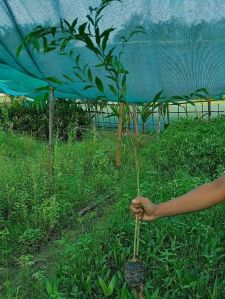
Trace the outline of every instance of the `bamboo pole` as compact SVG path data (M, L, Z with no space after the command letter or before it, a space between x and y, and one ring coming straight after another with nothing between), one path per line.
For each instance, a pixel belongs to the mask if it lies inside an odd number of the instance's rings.
M120 167L121 163L121 149L122 139L123 123L123 115L124 107L124 103L120 103L119 106L119 119L117 135L117 141L116 158L116 166L119 167Z
M53 134L54 128L53 124L54 118L54 90L51 86L49 96L49 173L52 177L54 174L54 147Z

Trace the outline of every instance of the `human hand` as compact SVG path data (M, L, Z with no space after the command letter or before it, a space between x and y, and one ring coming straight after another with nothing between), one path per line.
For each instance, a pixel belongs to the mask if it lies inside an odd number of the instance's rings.
M131 210L134 216L139 220L151 221L157 218L157 217L155 214L157 209L157 205L147 198L139 196L132 200L130 207Z

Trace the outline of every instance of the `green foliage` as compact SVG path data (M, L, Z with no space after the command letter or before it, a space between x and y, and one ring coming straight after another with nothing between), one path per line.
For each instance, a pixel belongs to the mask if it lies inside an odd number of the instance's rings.
M43 100L38 98L33 102L26 101L25 99L17 100L12 100L12 103L0 104L0 126L3 130L8 131L28 134L38 138L46 139L48 138L49 126L48 96ZM74 137L84 129L88 129L92 122L92 116L74 101L64 100L60 99L55 102L54 125L57 139L64 140L68 140L72 132Z
M40 25L35 28L23 38L23 43L18 46L16 54L18 58L22 50L23 46L31 46L34 51L46 53L57 50L61 55L66 55L71 59L74 64L71 71L72 75L63 74L64 78L71 82L83 82L83 90L92 89L96 89L99 93L100 98L106 98L104 93L107 90L112 93L112 98L122 102L126 102L127 86L126 81L129 73L123 64L121 59L127 44L134 35L144 34L143 26L138 26L126 36L121 36L121 45L111 47L109 42L111 35L116 29L111 27L102 29L99 23L103 17L104 10L115 1L123 2L118 0L101 0L97 7L89 7L89 11L84 22L80 24L77 17L71 22L65 19L61 19L59 26L44 27ZM76 53L71 46L71 42L83 44L89 51L93 53L96 58L96 65L92 66L81 60L81 55ZM105 81L94 74L97 67L103 70L104 79L108 78L108 82L102 83ZM60 85L64 83L57 78L53 77L47 77L46 80Z
M224 116L219 119L217 119L210 122L204 121L199 121L197 126L191 119L186 119L179 123L171 124L171 129L167 129L163 134L163 138L159 138L156 143L160 149L158 158L153 161L154 165L158 170L159 172L163 172L165 176L169 176L177 171L177 165L185 171L189 171L192 174L197 176L209 174L212 179L217 173L218 167L224 167L225 163L224 159L225 153L223 146L224 139L220 136L223 129ZM149 152L149 158L155 150L155 149ZM179 138L182 142L178 143L175 141ZM174 134L174 129L176 129L176 134ZM165 157L167 158L165 162Z
M124 103L124 106L122 115L123 129L125 129L130 124L131 120L131 115L130 106L126 103ZM119 105L109 104L109 106L112 111L112 113L111 113L104 118L107 118L112 117L116 117L119 122Z
M114 168L112 158L114 143L109 135L98 134L96 141L92 140L91 136L81 143L71 144L58 144L56 151L56 177L54 194L49 194L47 180L43 170L46 145L27 138L1 134L0 150L1 154L0 165L3 170L1 177L3 189L0 194L2 215L9 217L1 219L1 252L3 267L10 256L19 261L28 274L24 279L20 278L19 289L6 277L4 281L5 298L94 298L99 299L103 298L134 299L135 295L124 283L124 263L132 256L132 246L134 222L129 210L130 201L136 194L136 175L134 163L133 144L129 138L124 138L124 163L119 170ZM224 203L213 208L197 213L159 220L141 225L140 256L147 266L147 281L144 291L145 298L157 299L178 298L223 298L225 293L224 258ZM223 117L208 122L185 120L171 126L159 136L147 135L140 137L141 175L141 194L159 202L181 195L221 174L225 166L225 139L221 133L225 130L225 119ZM70 240L65 232L57 242L57 252L47 264L47 269L33 265L34 248L55 230L67 226L69 221L73 221L81 233ZM104 205L100 205L91 215L78 220L77 211L96 199L104 201L104 196L113 192L113 204L106 201ZM39 229L42 233L42 240L39 239ZM84 223L89 229L83 229ZM18 242L18 235L22 243Z
M115 287L116 281L115 276L113 276L113 277L107 286L106 282L100 277L98 278L99 284L100 284L105 297L105 298L110 297L113 293L113 291Z
M20 254L28 255L42 245L42 243L66 225L74 222L74 217L78 210L83 208L91 201L102 201L104 197L112 193L111 179L117 179L117 172L114 168L112 158L112 149L104 146L104 150L101 142L97 140L94 142L91 138L81 143L75 143L61 144L58 140L55 150L55 169L54 188L52 188L52 183L48 176L47 166L48 156L47 154L48 148L47 144L38 142L28 137L19 137L15 135L7 135L1 131L0 136L0 157L1 179L0 200L0 221L1 229L0 240L1 264L16 261Z

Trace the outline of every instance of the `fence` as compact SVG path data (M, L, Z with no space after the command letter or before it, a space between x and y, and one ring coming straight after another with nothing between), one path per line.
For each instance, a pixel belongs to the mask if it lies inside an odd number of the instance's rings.
M177 104L169 104L168 112L166 116L161 118L160 122L160 126L163 127L168 121L171 122L176 119L179 119L183 117L196 117L200 119L208 119L219 116L225 113L225 100L210 100L212 101L204 100L196 100L194 107L192 104L185 102L180 102ZM99 105L89 104L81 104L84 108L90 111L94 115L94 119L96 126L101 127L107 129L117 128L118 124L118 120L117 116L111 116L113 112L112 107L114 106L118 106L118 104L112 103L103 106ZM158 119L159 115L157 110L155 110L148 119L145 125L145 130L154 130L159 126ZM137 109L138 113L138 124L139 128L143 128L142 124L143 124L139 109ZM133 124L131 120L130 126L131 130L133 128Z

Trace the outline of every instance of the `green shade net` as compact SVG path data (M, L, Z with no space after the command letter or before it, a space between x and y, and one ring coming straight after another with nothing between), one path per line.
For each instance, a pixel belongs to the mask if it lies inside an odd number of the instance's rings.
M119 37L131 31L138 25L142 25L146 31L145 35L134 36L127 46L126 51L123 57L123 62L129 72L127 82L128 86L127 97L127 102L143 102L150 101L161 89L165 97L186 94L203 87L207 88L212 96L219 97L225 93L225 0L166 0L162 1L150 0L125 0L121 3L116 2L109 6L104 13L104 17L101 22L102 28L108 28L112 26L117 29L110 39L110 46L117 45L121 42ZM51 52L47 54L39 54L28 49L23 50L18 60L16 58L16 48L21 43L22 37L38 25L58 25L61 17L71 21L77 16L83 22L90 6L96 6L101 2L94 0L41 0L37 1L23 0L1 0L0 5L0 91L14 95L25 95L34 96L36 88L48 85L45 78L49 76L54 76L66 83L62 85L52 84L56 91L56 97L70 98L74 99L95 98L101 94L96 90L83 90L83 83L77 82L68 84L62 74L73 75L71 70L72 64L70 58ZM92 67L97 63L96 59L90 51L78 44L70 44L75 51L82 54L82 63L89 63ZM92 69L107 84L104 72ZM109 100L116 100L107 89L105 93Z

